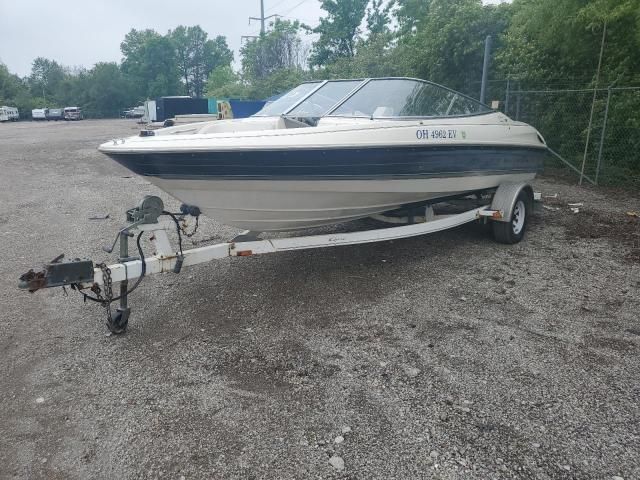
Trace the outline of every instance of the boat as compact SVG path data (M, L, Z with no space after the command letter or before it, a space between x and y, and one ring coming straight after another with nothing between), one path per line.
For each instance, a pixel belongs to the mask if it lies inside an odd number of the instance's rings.
M139 136L112 140L100 145L99 150L185 204L197 206L203 214L224 224L255 232L288 231L340 223L393 211L408 205L426 205L448 198L489 191L504 183L531 181L542 168L547 149L544 139L532 126L512 119L465 95L435 83L418 79L393 77L306 82L296 87L249 118L211 121L141 132Z

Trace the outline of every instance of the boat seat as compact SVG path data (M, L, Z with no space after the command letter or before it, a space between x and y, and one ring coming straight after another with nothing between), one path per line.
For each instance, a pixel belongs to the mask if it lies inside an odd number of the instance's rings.
M375 109L375 110L372 115L374 117L390 117L394 115L394 109L391 107L384 106L380 106Z
M293 118L286 117L282 117L285 129L294 128L305 128L310 126L310 125L306 123Z

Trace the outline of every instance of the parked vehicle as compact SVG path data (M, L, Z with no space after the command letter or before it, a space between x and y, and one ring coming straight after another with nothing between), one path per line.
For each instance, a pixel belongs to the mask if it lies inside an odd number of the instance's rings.
M82 110L78 107L65 107L64 110L63 115L65 120L71 121L76 120L82 120L83 118Z
M141 118L144 116L145 112L145 107L146 106L142 105L140 106L132 107L122 112L121 117L126 118Z
M61 108L50 108L46 117L47 121L52 120L58 121L59 120L64 120L64 110Z
M32 120L46 120L49 112L49 108L43 108L41 109L33 109L32 112Z
M0 121L4 122L5 121L17 121L19 118L19 114L18 109L14 107L2 106L0 109Z

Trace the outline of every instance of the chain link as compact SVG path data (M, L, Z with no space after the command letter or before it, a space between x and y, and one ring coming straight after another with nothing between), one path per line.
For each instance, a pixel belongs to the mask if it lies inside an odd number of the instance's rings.
M107 315L107 321L110 322L112 317L111 312L111 304L113 297L113 290L112 288L113 284L111 275L111 271L104 262L96 265L101 269L103 277L104 295L104 301L103 303L105 307ZM100 295L98 292L97 294L99 297Z
M188 233L186 229L186 222L182 221L184 222L180 225L180 229L182 233L185 237L190 238L194 236L198 229L199 225L199 216L195 216L195 224L194 228L192 232Z

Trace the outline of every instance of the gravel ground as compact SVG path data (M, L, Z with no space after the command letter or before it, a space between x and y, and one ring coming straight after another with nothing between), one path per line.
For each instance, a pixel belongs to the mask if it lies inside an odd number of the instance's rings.
M590 479L640 479L640 224L626 211L640 211L640 197L620 192L581 188L547 177L536 181L536 190L559 198L547 199L548 209L539 207L525 241L515 246L497 245L480 226L471 225L441 233L394 242L231 259L147 279L132 297L133 315L126 336L106 337L102 310L58 289L29 294L16 289L19 274L60 254L104 259L100 246L113 238L126 210L147 193L159 194L174 207L168 196L95 151L98 142L136 132L137 126L129 120L0 125L0 232L2 243L0 318L2 328L0 368L0 478L58 479L219 478L283 478ZM196 240L229 239L236 231L206 219ZM571 214L566 203L584 202L580 213ZM108 220L89 220L89 216L109 213Z

